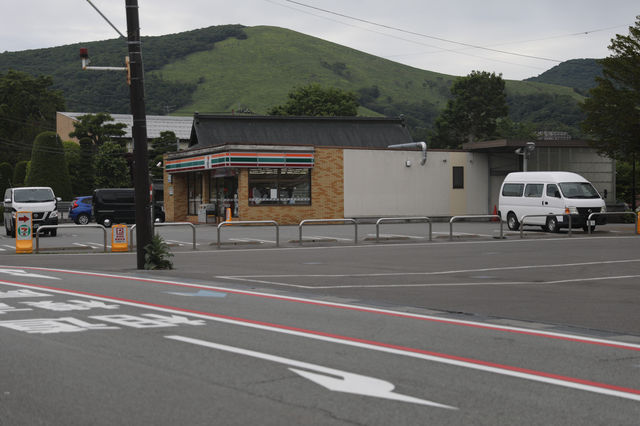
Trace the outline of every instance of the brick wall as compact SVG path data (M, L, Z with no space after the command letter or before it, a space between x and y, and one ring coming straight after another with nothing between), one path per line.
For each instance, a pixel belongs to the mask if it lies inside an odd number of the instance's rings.
M274 220L280 224L297 224L304 219L337 218L344 218L344 184L343 153L342 149L322 148L316 148L313 168L311 174L311 205L305 206L293 206L289 205L275 206L248 206L248 173L246 169L241 170L238 183L239 199L239 220Z

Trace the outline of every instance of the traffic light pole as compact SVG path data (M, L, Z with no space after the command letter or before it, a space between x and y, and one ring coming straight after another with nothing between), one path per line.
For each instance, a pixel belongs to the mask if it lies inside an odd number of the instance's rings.
M130 90L130 104L133 117L133 126L132 131L134 150L134 172L136 235L137 259L137 269L144 269L145 261L145 248L151 241L153 232L151 219L149 187L150 183L149 177L146 118L144 94L144 84L143 63L141 51L138 5L138 0L126 0L127 40L130 63L130 73L131 77Z

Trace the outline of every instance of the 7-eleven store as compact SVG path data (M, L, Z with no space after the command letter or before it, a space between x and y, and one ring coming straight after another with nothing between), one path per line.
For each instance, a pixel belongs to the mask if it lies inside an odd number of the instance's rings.
M356 180L371 173L394 184L379 167L370 165L371 149L385 149L389 144L411 142L411 138L401 120L383 118L331 117L228 116L195 114L188 150L165 154L164 193L164 204L167 221L188 221L197 223L221 221L229 214L236 220L275 220L280 224L298 224L301 220L315 218L342 218L354 212L345 212L345 171L355 176ZM371 178L352 184L348 197L351 204L360 202L362 193L376 197L376 188L369 185ZM386 165L387 157L383 151L378 151L381 161ZM361 208L367 212L372 209L367 205ZM374 206L381 204L374 199Z
M271 219L283 223L297 223L301 220L312 217L343 217L342 191L327 191L326 184L334 188L342 186L342 173L327 176L314 170L318 165L315 159L320 158L320 165L323 169L325 157L335 170L335 158L341 156L343 150L327 148L261 146L260 151L246 150L247 146L225 146L212 149L217 152L196 154L192 152L176 153L165 159L165 203L166 219L172 221L211 222L221 221L230 214L234 220L258 220Z

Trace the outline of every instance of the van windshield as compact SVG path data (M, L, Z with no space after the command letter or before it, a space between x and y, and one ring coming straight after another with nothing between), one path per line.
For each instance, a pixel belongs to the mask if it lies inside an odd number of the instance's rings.
M54 196L53 191L49 188L25 188L21 189L14 189L14 201L17 202L28 203L45 202L54 201Z
M586 182L567 182L558 184L565 198L572 199L595 199L600 197L596 190L590 183Z

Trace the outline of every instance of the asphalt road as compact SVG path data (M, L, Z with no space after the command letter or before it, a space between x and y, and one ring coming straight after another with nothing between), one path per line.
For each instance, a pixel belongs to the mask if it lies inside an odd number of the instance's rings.
M636 424L640 414L640 237L602 234L591 237L470 238L451 241L319 245L268 249L228 247L224 248L174 249L174 271L136 271L134 254L67 253L1 256L0 275L0 424L284 424Z

